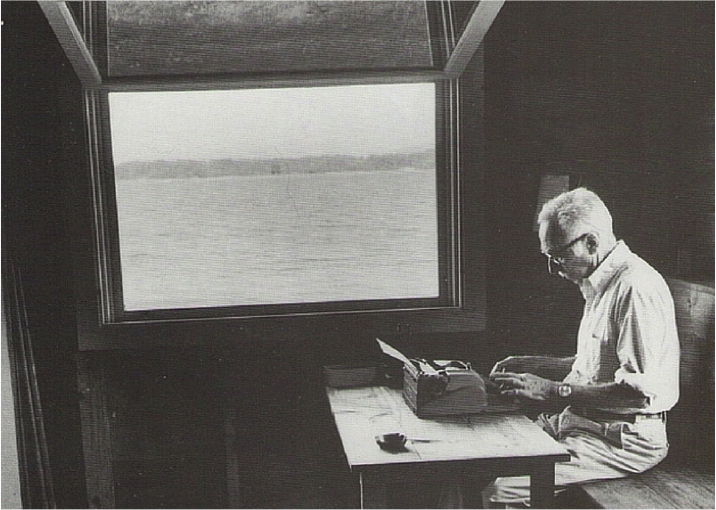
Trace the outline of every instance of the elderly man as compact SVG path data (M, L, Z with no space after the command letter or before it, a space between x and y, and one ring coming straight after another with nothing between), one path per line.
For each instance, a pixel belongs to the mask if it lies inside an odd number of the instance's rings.
M538 218L541 250L547 258L549 270L578 285L585 300L584 312L578 332L576 357L558 358L535 356L515 356L504 359L494 366L490 378L499 385L503 394L536 401L562 402L566 407L560 414L541 414L537 421L543 429L566 447L572 457L571 462L557 464L555 478L557 489L591 480L617 478L644 471L659 463L667 455L666 412L678 401L679 349L673 302L669 289L659 273L613 235L611 214L599 197L591 191L581 188L560 195L545 205ZM486 506L529 505L529 477L500 477L485 489L483 497Z

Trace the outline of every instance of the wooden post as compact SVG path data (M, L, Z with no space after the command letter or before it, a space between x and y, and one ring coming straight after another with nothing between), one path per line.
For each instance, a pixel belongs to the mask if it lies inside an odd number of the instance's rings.
M85 474L89 508L115 508L114 478L112 460L110 418L107 406L105 374L101 356L96 353L84 352L79 352L77 358L77 365L79 401L82 429L83 450L85 461Z

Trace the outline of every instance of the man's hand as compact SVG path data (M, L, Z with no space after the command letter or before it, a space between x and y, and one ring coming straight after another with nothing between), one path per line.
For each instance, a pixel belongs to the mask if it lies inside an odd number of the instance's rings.
M574 357L561 358L552 356L510 356L496 363L492 369L491 374L503 372L518 373L528 373L552 380L561 380L565 378L570 371L575 359Z
M501 372L491 374L490 379L500 386L502 395L527 398L532 400L541 401L545 401L553 398L557 393L559 383L527 373L521 373Z
M536 372L545 357L539 356L510 356L494 364L490 373L491 375L502 372L517 373L532 373Z

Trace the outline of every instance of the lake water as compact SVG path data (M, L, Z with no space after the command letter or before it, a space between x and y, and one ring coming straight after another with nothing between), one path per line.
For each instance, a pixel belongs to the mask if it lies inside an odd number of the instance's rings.
M438 275L436 195L434 170L405 169L390 171L173 179L146 179L120 180L116 182L124 297L126 310L334 301L438 296Z

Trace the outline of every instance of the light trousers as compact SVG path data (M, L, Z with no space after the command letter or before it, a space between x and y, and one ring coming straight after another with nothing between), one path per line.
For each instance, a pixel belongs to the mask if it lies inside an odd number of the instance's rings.
M633 424L624 422L596 422L574 414L569 407L559 414L541 415L536 421L545 431L564 445L571 455L571 461L555 464L555 485L558 492L572 485L603 479L614 479L645 471L662 461L668 453L668 443L666 433L666 425L661 419L646 419ZM499 477L483 491L483 504L486 509L492 503L515 505L529 505L530 481L529 476Z

